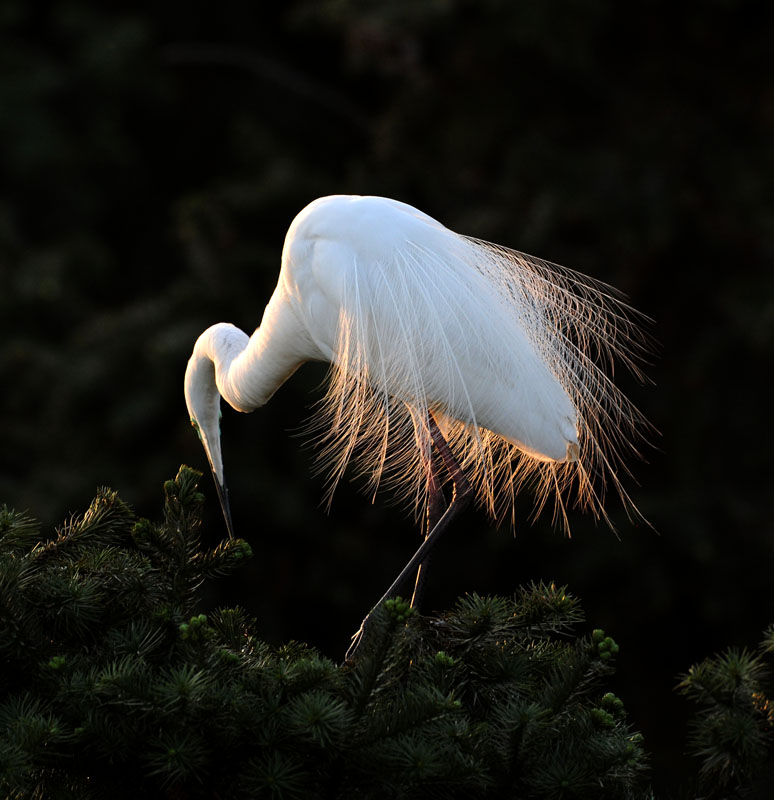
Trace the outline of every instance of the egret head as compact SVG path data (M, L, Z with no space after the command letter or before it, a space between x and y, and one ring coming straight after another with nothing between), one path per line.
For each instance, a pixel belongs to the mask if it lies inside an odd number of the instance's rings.
M234 538L233 527L221 453L220 434L220 394L217 388L213 361L203 351L206 341L202 341L207 331L197 342L187 366L185 377L185 398L191 422L195 429L205 450L214 478L216 489L224 516L229 537Z

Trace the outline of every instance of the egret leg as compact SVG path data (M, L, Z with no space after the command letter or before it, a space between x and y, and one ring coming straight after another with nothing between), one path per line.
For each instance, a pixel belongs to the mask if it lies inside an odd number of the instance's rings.
M425 522L425 539L434 528L446 510L446 503L438 476L436 468L431 458L428 465L427 482L427 512ZM411 608L418 608L424 589L430 558L428 555L418 568L411 603Z
M426 539L443 514L447 507L438 470L437 463L433 456L433 438L431 432L431 425L438 426L429 408L423 415L407 403L407 409L412 419L416 444L425 476L426 504L426 513L425 518L422 522L423 533ZM411 604L411 608L417 608L423 593L429 562L429 556L418 566Z
M453 492L451 502L405 567L362 622L360 628L352 638L352 642L345 655L345 659L349 660L354 654L361 641L371 615L383 602L393 596L408 577L424 562L431 551L438 543L453 521L469 504L472 497L473 491L469 482L439 429L431 413L430 416L430 431L433 441L441 456L445 466L451 476L453 484Z
M440 430L432 412L428 410L428 426L434 445L441 456L445 466L453 481L453 490L452 505L459 495L464 494L467 498L472 491L467 478ZM427 539L447 509L446 503L434 463L431 458L428 468L428 480ZM425 585L430 558L429 554L420 564L418 568L411 604L411 608L418 608ZM468 503L470 499L466 499L457 511L461 511Z
M427 496L428 500L426 524L426 538L435 527L447 508L434 460L430 456L427 467ZM446 468L454 481L455 493L458 487L464 487L468 490L468 480L449 447L438 426L432 411L428 411L427 420L428 430L434 445L443 459ZM411 602L411 608L418 608L425 586L430 557L428 556L418 567L414 590Z

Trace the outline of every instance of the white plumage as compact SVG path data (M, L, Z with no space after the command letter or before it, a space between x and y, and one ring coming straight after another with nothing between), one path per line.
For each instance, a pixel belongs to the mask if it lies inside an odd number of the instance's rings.
M311 425L333 488L352 459L374 487L388 482L409 497L418 513L424 510L434 450L428 426L431 413L484 508L495 518L512 513L515 494L526 481L536 492L536 513L552 496L559 519L567 526L565 507L576 504L606 518L603 502L606 483L614 486L630 512L634 510L617 476L623 452L633 449L644 420L604 371L617 358L635 372L645 344L634 313L610 287L579 274L520 253L454 233L408 204L380 197L330 196L313 201L293 220L286 237L279 280L259 327L251 337L226 322L210 327L198 338L186 372L185 393L189 413L199 432L220 489L224 486L219 427L219 397L245 413L262 406L302 362L315 360L331 362L329 389Z

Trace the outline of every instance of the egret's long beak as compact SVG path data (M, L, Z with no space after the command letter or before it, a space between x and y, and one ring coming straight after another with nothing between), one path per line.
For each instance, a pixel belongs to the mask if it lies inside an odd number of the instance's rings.
M229 538L233 539L235 538L231 513L230 508L228 491L225 480L221 481L213 468L213 477L218 497L223 513Z
M204 448L212 473L218 497L224 517L229 538L235 538L229 500L228 490L225 481L221 452L220 441L219 419L209 430L204 430L192 415L191 421L197 433Z

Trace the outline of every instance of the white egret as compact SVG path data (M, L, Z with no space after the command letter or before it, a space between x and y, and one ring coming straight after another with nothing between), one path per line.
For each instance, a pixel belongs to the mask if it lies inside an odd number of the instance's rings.
M286 235L278 284L252 337L227 322L209 327L197 340L184 377L187 407L209 459L228 526L232 532L220 444L220 396L242 413L261 407L303 362L317 360L331 363L328 391L312 424L333 489L352 458L375 490L381 483L393 484L421 515L428 514L428 537L392 588L420 563L455 512L472 496L494 518L512 516L515 493L527 483L536 492L535 515L553 498L554 518L568 528L566 509L574 504L608 520L603 501L607 484L614 487L630 514L638 515L618 477L626 451L634 451L645 420L609 378L613 361L620 360L635 373L647 343L634 312L611 287L580 274L515 251L455 233L408 204L381 197L333 196L316 199L296 216ZM451 480L456 494L446 512L441 487Z

